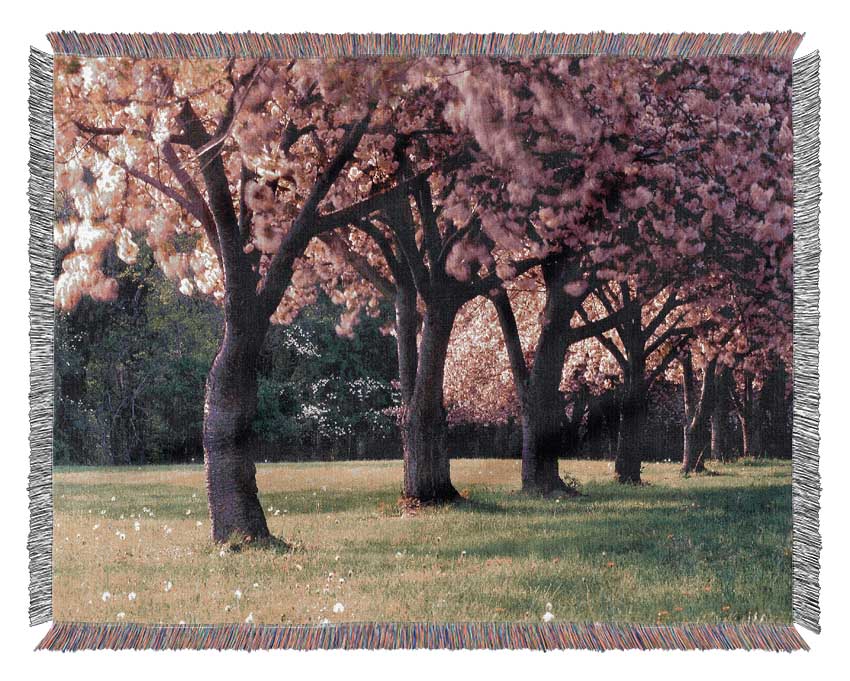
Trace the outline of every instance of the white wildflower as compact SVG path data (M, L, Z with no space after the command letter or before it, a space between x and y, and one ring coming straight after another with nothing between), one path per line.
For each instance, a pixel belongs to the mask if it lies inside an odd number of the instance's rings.
M245 623L248 624L253 624L254 622L253 614L251 611L245 619Z
M333 607L333 612L339 614L339 613L343 613L345 609L344 605L340 602L336 602Z
M137 594L134 592L129 592L128 595L128 600L131 601L135 601L137 597Z
M110 600L111 598L111 593L108 591L104 591L101 597L102 601L106 602Z

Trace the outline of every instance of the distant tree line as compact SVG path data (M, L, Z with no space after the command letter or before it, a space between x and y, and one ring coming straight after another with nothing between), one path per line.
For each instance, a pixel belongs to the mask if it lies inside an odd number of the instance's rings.
M113 263L119 285L117 298L107 304L85 299L70 314L56 314L55 355L55 461L62 464L123 465L203 461L203 402L205 381L219 341L222 309L207 299L183 296L154 268L150 252L143 252L135 266ZM358 336L344 339L335 332L339 309L323 295L291 325L273 327L259 362L258 411L253 423L255 460L362 458L387 458L401 455L394 425L397 390L394 384L395 340L381 332L381 319L366 319Z
M111 465L201 462L204 383L217 346L222 309L205 298L181 296L153 265L150 253L145 252L134 266L113 262L119 286L118 297L107 304L84 299L71 313L56 315L56 377L55 462L62 464ZM290 326L273 326L259 365L258 412L253 424L255 461L375 459L400 458L403 447L395 423L399 397L395 380L396 342L384 330L391 311L363 320L356 336L342 337L335 331L340 309L322 294L314 305L305 308ZM742 405L733 403L735 392L721 386L721 404L713 421L710 459L724 459L753 454L782 458L790 455L790 403L785 396L789 376L780 363L757 392L750 388L750 410L758 411L760 428L748 434L750 452L743 452ZM565 406L560 450L564 456L613 460L616 456L621 394L621 385L596 395L580 392ZM515 416L491 421L450 416L447 447L454 457L520 458L523 428ZM683 444L681 386L666 381L653 389L648 406L644 460L681 460Z

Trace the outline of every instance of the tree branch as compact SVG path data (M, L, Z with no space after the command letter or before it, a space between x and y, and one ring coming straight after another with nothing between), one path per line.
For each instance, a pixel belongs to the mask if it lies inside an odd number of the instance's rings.
M649 323L644 330L646 339L651 338L670 312L683 303L677 299L677 289L671 288L670 292L658 312Z
M186 100L177 117L189 144L195 151L201 166L201 173L205 183L209 204L209 209L215 220L225 276L225 290L233 290L245 288L251 271L242 248L239 230L239 225L228 180L220 154L205 148L210 137L188 100Z
M626 358L613 340L605 336L604 332L594 336L614 358L624 373L625 374L627 370L628 363ZM578 315L582 318L586 325L592 324L592 322L581 304L577 308Z
M123 170L130 176L150 186L176 202L189 213L194 215L192 202L186 197L171 187L143 172L129 166L126 162L113 159L109 155L107 150L94 141L90 141L89 146L97 152L105 157L112 163Z
M193 214L201 223L205 231L207 238L215 252L221 266L223 265L220 245L214 218L205 199L192 178L185 169L171 143L166 141L161 147L164 159L174 175L183 188L194 207Z
M396 290L394 284L384 277L370 264L366 258L352 250L349 244L345 243L341 236L336 233L326 233L319 236L319 240L324 243L348 264L386 298L391 299L395 296Z
M523 404L526 399L528 376L528 368L523 353L516 319L508 295L504 290L500 289L496 295L491 297L491 301L496 309L506 348L519 400Z
M263 313L271 315L277 307L291 278L293 264L296 258L300 257L312 237L319 235L322 230L317 229L317 212L319 206L343 169L352 157L368 126L375 105L370 104L366 114L354 125L349 129L331 161L315 182L297 217L293 222L290 230L270 263L259 293Z
M677 327L674 325L669 328L651 344L649 346L646 350L646 357L650 356L669 340L674 336L690 335L695 330L691 327Z

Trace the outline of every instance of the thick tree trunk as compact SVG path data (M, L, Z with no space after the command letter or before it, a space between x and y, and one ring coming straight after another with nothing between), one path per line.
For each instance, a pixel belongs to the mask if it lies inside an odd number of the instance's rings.
M522 491L531 494L548 494L568 489L559 474L558 461L564 442L564 430L567 423L563 398L559 389L568 342L569 322L572 309L563 291L563 265L544 266L544 277L547 282L547 300L533 365L529 371L523 354L515 318L507 295L503 293L492 298L498 315L515 384L521 413L522 437Z
M640 307L635 316L623 327L620 334L625 346L625 392L621 405L617 454L615 462L615 472L619 482L637 484L641 482L640 475L648 413L647 408L647 389L645 379L646 360L645 353L645 340L642 332Z
M415 385L408 404L403 409L402 426L404 465L404 478L403 493L405 497L427 503L453 500L459 495L451 483L449 458L446 446L446 415L443 403L443 383L446 354L456 311L456 307L442 308L434 307L426 311L423 323Z
M647 420L647 400L640 371L634 385L628 389L623 399L620 415L620 423L615 470L616 475L619 482L636 484L641 482L640 474L643 455L645 428Z
M548 494L568 489L559 474L558 463L562 445L562 432L566 419L563 396L559 390L569 341L570 319L575 309L573 300L564 293L564 283L569 280L570 272L564 263L557 262L543 266L543 274L547 289L547 299L543 314L543 322L522 405L523 444L522 451L522 491L531 494Z
M269 531L258 497L253 451L252 423L257 410L257 361L266 326L260 322L254 329L236 332L231 324L227 324L223 340L207 379L203 436L206 479L213 539L219 543L233 537L243 541L251 541L269 537Z
M725 457L724 450L725 445L723 431L723 424L725 420L725 415L721 415L720 410L716 408L711 416L710 423L710 456L713 461L719 461Z
M532 494L546 494L566 490L566 486L559 474L559 456L561 452L564 419L562 397L556 389L554 396L550 391L535 385L529 392L529 401L522 412L522 491ZM544 392L549 393L550 400L545 400L540 397Z

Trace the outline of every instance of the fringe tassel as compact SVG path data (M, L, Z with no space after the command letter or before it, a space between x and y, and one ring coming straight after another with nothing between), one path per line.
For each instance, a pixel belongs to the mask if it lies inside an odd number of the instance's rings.
M794 299L793 362L793 501L793 620L815 632L820 632L819 579L821 540L819 529L819 509L820 483L818 457L819 437L819 385L818 364L819 342L819 202L820 198L819 163L819 115L820 109L819 86L819 54L815 52L793 62L792 85L794 145Z
M31 626L49 621L52 616L52 548L53 526L52 504L54 337L53 274L54 162L53 113L53 57L32 48L30 55L30 94L29 98L30 152L29 170L30 240L30 456L29 493L30 527L28 541L30 580L30 597L29 614Z
M732 649L782 651L808 650L808 646L794 627L789 625L688 625L672 626L613 624L538 624L480 623L437 624L417 623L385 624L362 623L316 626L211 625L191 626L163 626L131 624L56 623L36 649L56 651L146 649L242 650L295 649L301 650L340 649L528 649L541 651L575 649L601 651L639 649L686 650Z
M537 33L527 34L331 34L309 33L285 34L255 33L179 34L175 33L91 34L72 32L50 33L48 37L56 55L99 56L150 58L207 58L246 57L291 58L345 57L387 55L400 56L456 55L502 56L513 55L587 55L596 54L650 57L685 57L739 55L791 58L804 36L790 32L730 34L689 33L673 34L633 34L600 32L585 34Z

